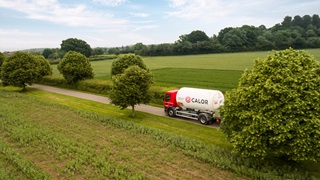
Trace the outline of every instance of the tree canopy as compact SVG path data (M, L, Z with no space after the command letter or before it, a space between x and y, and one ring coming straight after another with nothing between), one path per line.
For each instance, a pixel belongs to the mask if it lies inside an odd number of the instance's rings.
M29 84L30 85L40 78L41 78L40 70L42 69L40 62L32 55L25 52L15 52L15 53L6 59L3 63L1 69L1 79L3 83L3 85L10 85L18 87L22 87L24 91L27 84Z
M320 48L320 19L318 14L314 14L313 16L308 15L300 16L299 15L292 17L288 16L284 17L283 21L269 28L263 25L257 27L250 25L244 25L240 27L227 27L219 31L218 34L210 37L204 32L199 30L192 31L192 33L180 35L178 40L173 43L168 43L145 45L141 43L137 43L136 45L121 47L110 48L107 52L116 54L127 53L135 53L139 55L147 56L181 55L210 53L233 52L253 51L276 50L282 50L291 47L296 49L313 48ZM138 44L139 49L136 49Z
M46 58L48 58L51 54L55 53L53 51L53 49L47 48L45 48L42 53L42 55Z
M186 40L192 43L196 43L204 41L209 41L209 38L205 32L198 30L194 31L191 32L191 33L186 36Z
M137 55L133 54L125 54L120 56L115 60L112 62L111 71L111 76L123 73L125 70L126 69L131 66L136 65L143 69L147 69L147 68L141 57Z
M78 82L80 80L93 78L94 76L93 70L89 61L85 56L78 52L72 51L68 51L70 52L66 53L62 60L59 63L57 67L60 72L69 84L73 84Z
M151 97L149 93L149 89L153 81L153 77L150 71L143 69L136 65L134 65L125 69L123 73L112 76L113 85L112 89L109 95L112 104L114 104L122 109L126 108L131 105L132 111L132 117L136 116L135 115L135 105L142 103L147 103L150 101Z
M65 52L74 51L78 52L86 56L86 57L90 57L92 53L92 50L89 44L86 42L80 39L74 38L69 38L67 39L62 41L61 46L61 50Z
M246 70L240 80L238 88L231 92L227 92L224 106L221 108L222 118L221 129L224 132L236 151L243 155L263 158L269 155L273 156L284 157L295 161L304 160L319 160L320 156L320 98L320 64L309 54L304 51L298 51L291 49L270 53L266 59L257 59L252 70Z
M49 75L52 75L52 69L48 60L46 59L45 58L43 55L33 55L33 56L39 63L40 64L39 75L41 77Z
M4 54L0 52L0 74L1 72L1 67L3 63L4 62L6 57L5 56Z

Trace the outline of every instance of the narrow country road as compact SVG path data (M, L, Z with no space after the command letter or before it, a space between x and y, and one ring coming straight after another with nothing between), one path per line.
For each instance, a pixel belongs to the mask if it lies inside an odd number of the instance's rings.
M33 84L32 86L27 86L29 87L43 90L66 95L80 98L94 101L106 104L110 104L110 100L106 97L97 95L90 94L76 91L59 88L54 87L50 86L41 85L37 84ZM156 107L152 106L144 105L137 105L136 107L135 105L135 110L152 114L160 116L165 116L165 114L163 108Z
M47 91L56 93L75 97L94 101L106 104L110 104L110 100L107 97L85 93L77 91L60 88L50 86L35 84L28 86L28 87ZM166 115L163 108L156 107L142 104L143 105L139 105L135 106L135 110L152 114L160 116L166 116ZM185 121L199 125L202 125L198 121L181 118L172 118L172 119ZM218 124L214 123L211 125L204 125L213 128L218 128L219 126Z

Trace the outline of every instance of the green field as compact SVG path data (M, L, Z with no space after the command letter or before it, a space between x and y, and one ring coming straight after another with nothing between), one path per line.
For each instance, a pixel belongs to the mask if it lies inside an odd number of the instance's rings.
M217 176L223 179L234 177L232 173L215 168L212 164L199 161L195 158L190 157L179 148L152 137L152 133L156 133L159 139L166 137L179 139L179 137L164 133L138 125L145 121L151 120L164 122L155 116L139 113L140 118L135 119L135 124L124 115L126 111L122 111L110 105L106 105L32 89L28 92L28 96L24 94L7 92L0 89L0 104L7 104L1 107L0 112L0 179L158 179L174 179L178 178L185 179L208 179L212 176ZM207 127L202 127L202 131L218 135L222 133ZM192 127L190 123L175 121L187 130ZM115 119L122 116L128 120ZM100 111L104 114L96 113ZM224 140L223 144L228 144ZM220 137L215 139L224 139Z
M137 112L135 119L129 117L130 110L120 110L114 106L57 94L30 88L26 93L13 92L7 88L0 88L0 102L3 106L0 109L0 179L213 179L241 179L250 177L254 179L307 179L309 175L320 177L318 164L308 161L300 163L296 163L275 159L260 160L255 158L242 158L230 152L231 146L220 131L206 126L194 124L165 117L161 117L141 112Z
M220 130L166 117L161 117L141 112L136 112L136 118L130 118L130 110L121 110L117 107L29 88L26 93L16 92L10 88L0 88L0 179L213 179L245 179L249 178L258 179L309 179L310 175L320 178L319 163L307 161L297 163L280 159L270 158L263 160L252 158L242 158L231 152L232 147ZM168 87L180 87L185 86L218 89L224 92L236 87L244 68L252 69L254 59L266 57L268 52L251 52L247 53L214 54L187 56L152 57L142 57L154 75L156 85ZM91 62L97 79L104 80L110 80L110 69L112 60ZM315 56L318 61L320 58L320 50L307 50ZM53 66L54 75L60 76L55 66Z
M252 69L255 60L259 58L266 58L269 52L265 51L263 52L250 52L234 53L212 54L199 55L177 56L144 57L142 58L146 64L151 70L154 75L155 81L155 85L178 88L183 87L193 87L213 89L217 89L224 92L236 87L243 71L247 68ZM110 71L112 60L105 60L103 61L97 61L91 62L95 75L95 79L106 80L110 80ZM320 49L309 49L304 51L306 51L313 55L318 60L320 60ZM54 75L60 75L55 65L53 65Z

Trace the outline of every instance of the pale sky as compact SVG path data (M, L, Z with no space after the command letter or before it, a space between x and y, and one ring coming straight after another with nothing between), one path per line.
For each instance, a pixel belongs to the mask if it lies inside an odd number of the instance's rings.
M92 48L99 47L116 47L130 45L140 42L146 45L152 44L169 43L173 43L178 40L180 35L191 33L194 29L204 31L210 38L214 34L218 34L221 29L228 27L240 27L243 25L252 25L257 27L264 24L268 29L278 23L281 23L285 16L308 15L320 14L320 0L213 0L0 0L0 51L13 51L34 48L60 48L61 41L70 38L77 38L86 41Z

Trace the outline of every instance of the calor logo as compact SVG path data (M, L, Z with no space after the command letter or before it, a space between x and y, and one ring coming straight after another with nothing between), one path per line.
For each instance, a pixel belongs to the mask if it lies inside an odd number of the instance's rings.
M191 99L188 95L185 99L186 102L189 103L190 103Z

